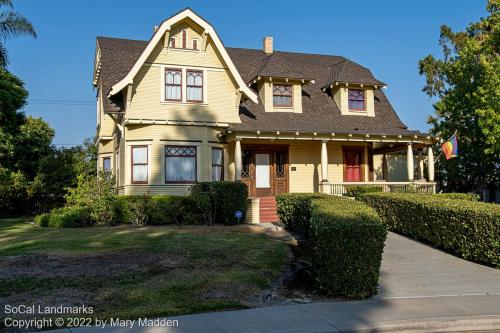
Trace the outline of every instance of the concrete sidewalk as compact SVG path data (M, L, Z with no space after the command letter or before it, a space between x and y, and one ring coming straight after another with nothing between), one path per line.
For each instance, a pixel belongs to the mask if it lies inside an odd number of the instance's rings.
M282 333L375 331L380 332L415 332L500 331L500 270L478 265L455 257L443 252L391 232L386 243L379 282L380 288L379 294L369 300L264 307L244 310L171 317L178 320L179 326L174 328L158 327L139 327L137 321L132 329L126 328L108 327L104 329L88 328L71 329L71 332L124 332L185 333L197 332L212 333L219 332L264 333L278 332Z

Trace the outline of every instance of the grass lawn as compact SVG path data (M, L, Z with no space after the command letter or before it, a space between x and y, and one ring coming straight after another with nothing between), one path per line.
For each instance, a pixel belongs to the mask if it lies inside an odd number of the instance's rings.
M124 226L105 228L64 229L42 228L27 223L22 219L0 219L0 304L40 304L44 306L77 306L83 304L94 307L95 317L106 319L113 317L128 319L143 317L156 317L201 312L243 308L245 299L265 288L282 272L287 261L288 245L252 232L248 227L201 226L197 227L150 226L146 227Z

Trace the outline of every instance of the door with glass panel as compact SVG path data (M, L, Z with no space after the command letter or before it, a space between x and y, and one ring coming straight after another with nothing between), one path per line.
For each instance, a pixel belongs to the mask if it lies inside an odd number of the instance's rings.
M254 158L255 164L255 196L272 196L274 191L273 192L272 166L272 154L269 152L255 152Z

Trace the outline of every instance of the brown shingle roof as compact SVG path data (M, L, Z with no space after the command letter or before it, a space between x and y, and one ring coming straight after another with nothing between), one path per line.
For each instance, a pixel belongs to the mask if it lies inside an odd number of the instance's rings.
M275 51L271 57L260 50L236 48L225 48L245 82L249 82L259 75L264 76L312 79L316 83L303 85L302 99L303 103L303 113L273 113L264 111L262 100L257 104L248 101L240 107L241 124L232 124L232 129L250 131L290 131L327 133L384 134L391 135L419 133L418 131L409 131L396 114L383 92L375 89L375 117L341 115L340 111L331 97L320 89L336 81L383 85L383 83L375 78L369 70L343 57L335 56ZM149 42L145 41L98 37L97 41L101 50L101 78L103 92L106 96L112 86L125 77ZM118 100L114 103L106 99L104 105L105 111L113 111L120 108Z

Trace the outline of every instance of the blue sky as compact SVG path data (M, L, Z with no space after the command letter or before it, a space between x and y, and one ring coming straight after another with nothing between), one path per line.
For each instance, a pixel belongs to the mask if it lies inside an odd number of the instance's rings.
M232 1L98 0L75 1L61 0L36 1L32 0L15 0L15 8L33 22L39 35L37 40L27 39L7 41L10 58L9 69L24 80L33 100L25 109L26 114L43 117L56 131L55 143L59 145L78 144L85 138L95 134L95 94L91 85L96 35L149 40L155 25L179 10L189 6L213 24L225 45L236 47L261 48L263 36L272 35L276 50L329 54L345 56L371 69L375 76L388 84L387 95L403 121L412 129L427 130L426 118L433 113L432 102L421 90L425 80L418 75L418 60L430 53L440 55L438 41L440 25L447 24L456 30L461 30L469 23L486 16L485 1L469 0L367 1L250 1L245 3ZM56 100L55 104L47 104L46 100Z

